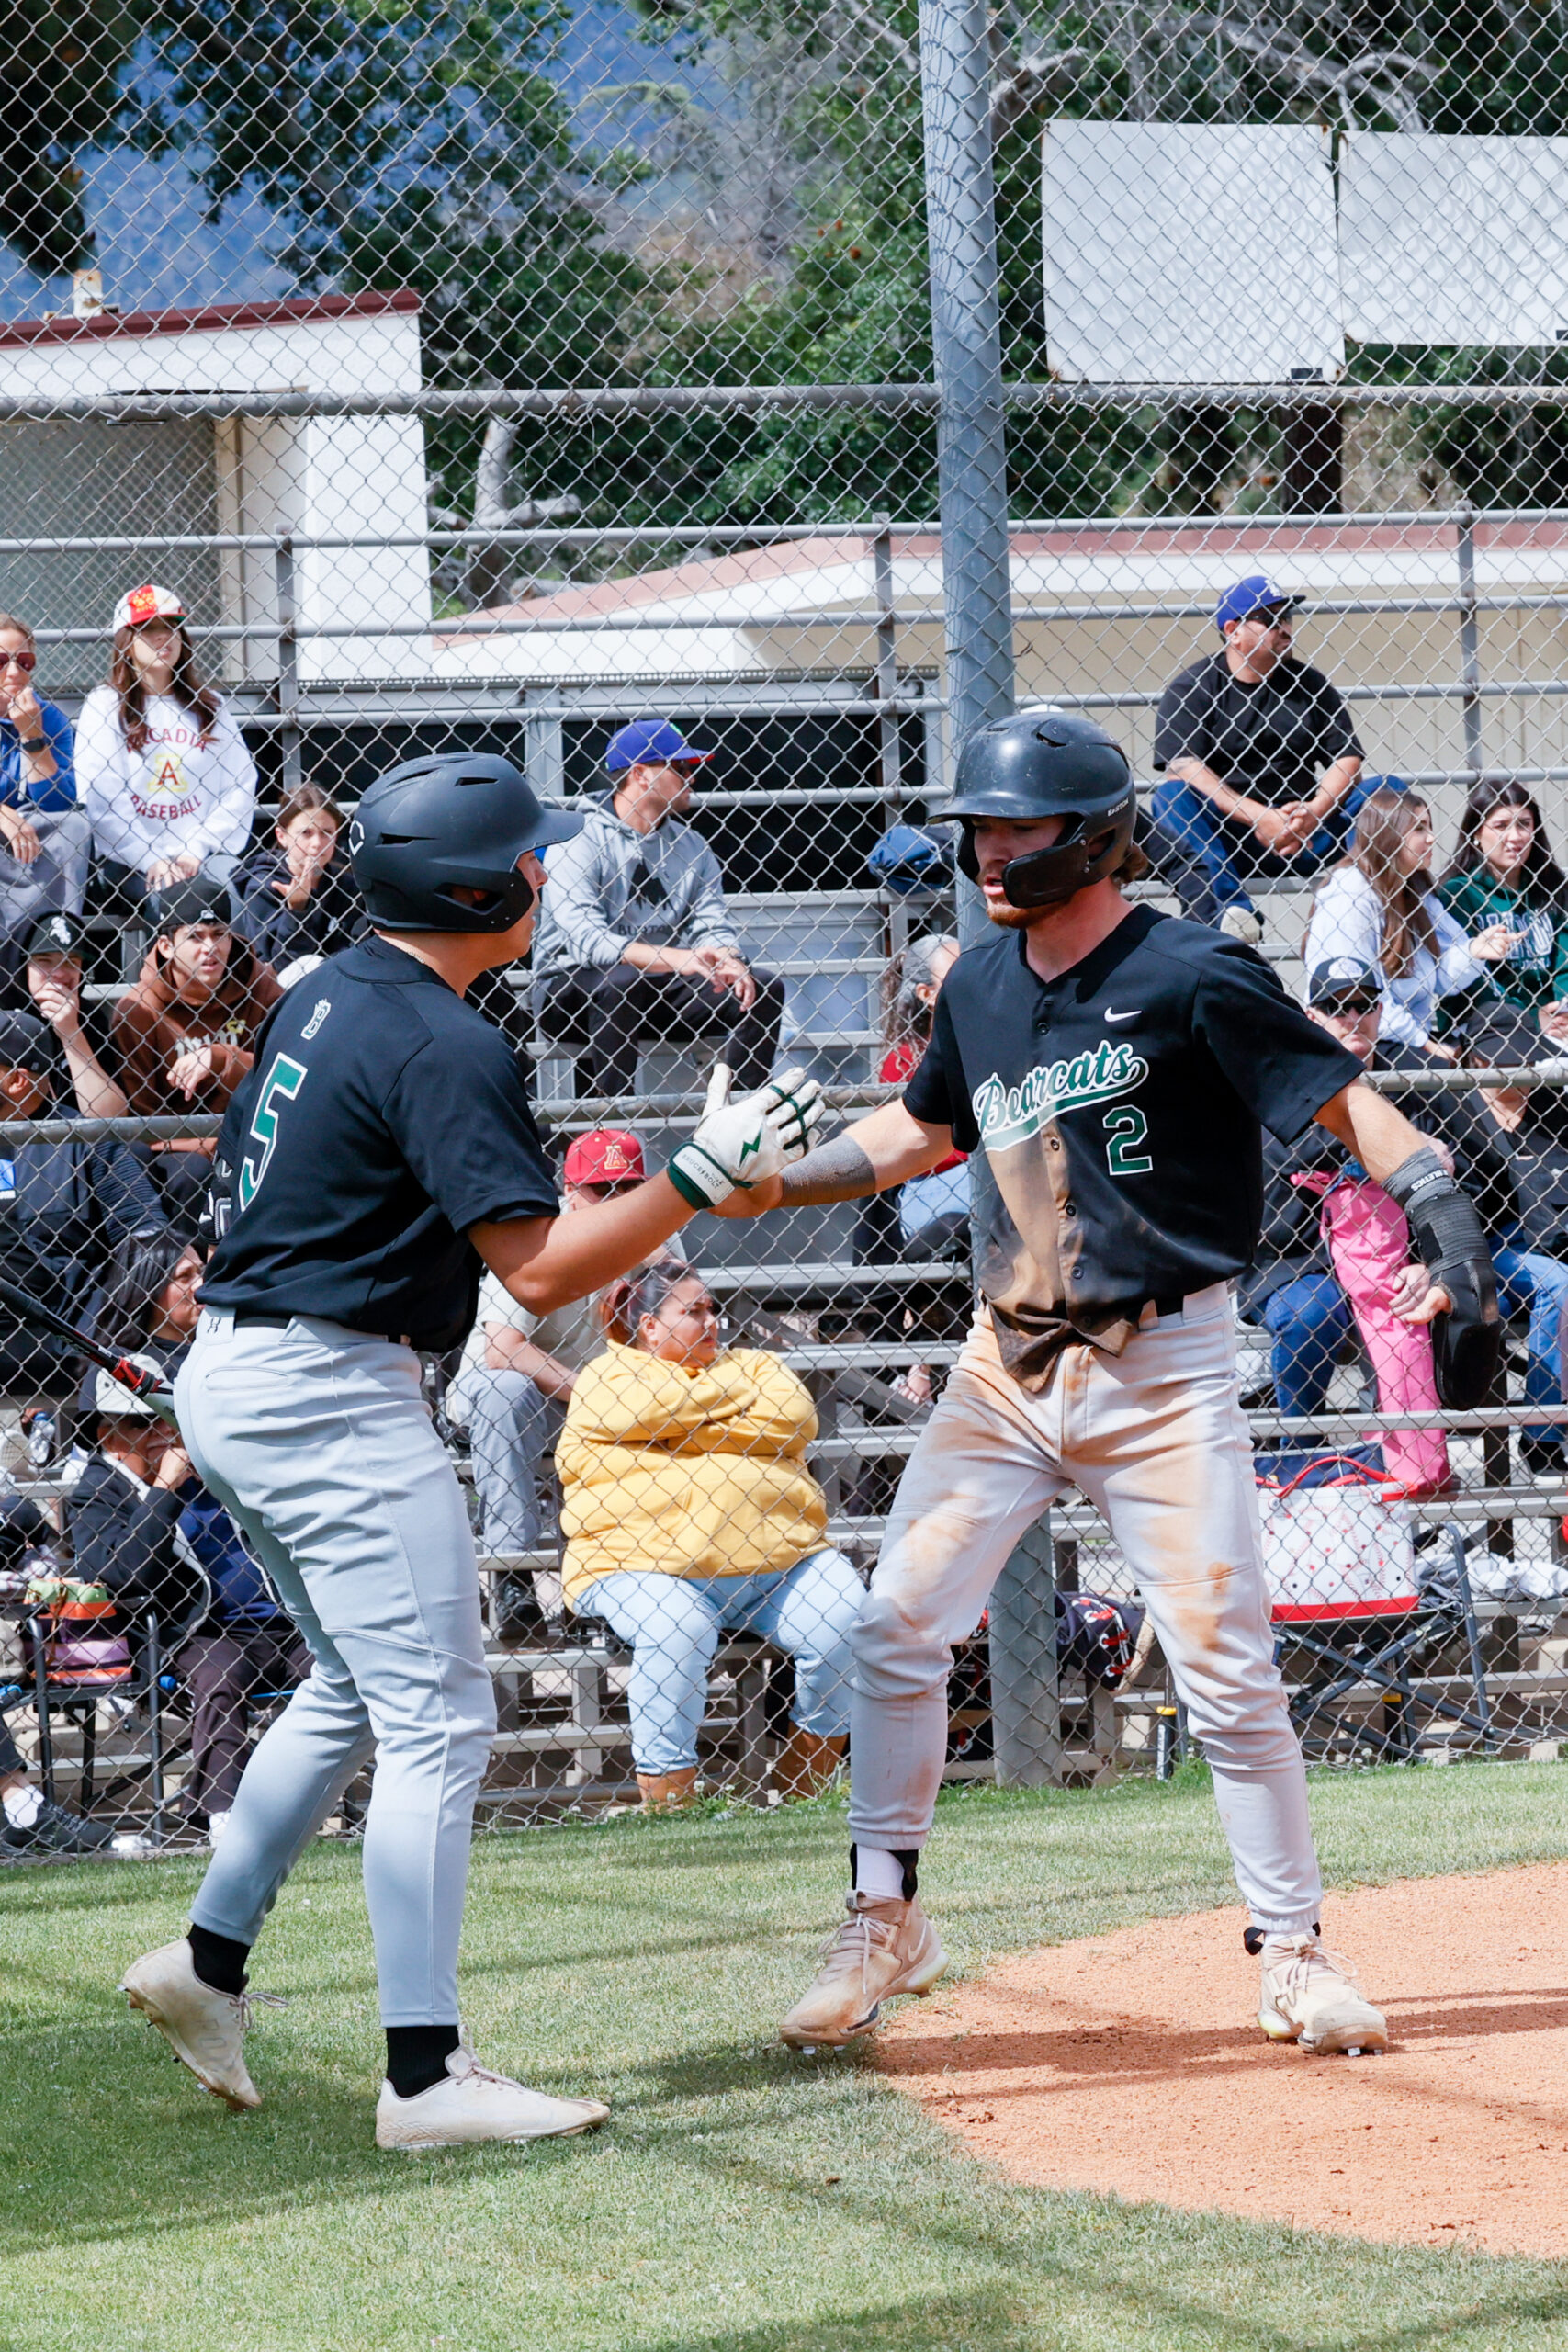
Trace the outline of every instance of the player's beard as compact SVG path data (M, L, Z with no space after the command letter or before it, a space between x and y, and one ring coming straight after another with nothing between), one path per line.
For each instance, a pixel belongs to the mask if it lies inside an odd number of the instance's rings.
M1035 925L1055 910L1051 906L1032 908L1017 907L1005 900L998 903L987 898L985 904L988 921L998 927L1012 930L1024 930Z

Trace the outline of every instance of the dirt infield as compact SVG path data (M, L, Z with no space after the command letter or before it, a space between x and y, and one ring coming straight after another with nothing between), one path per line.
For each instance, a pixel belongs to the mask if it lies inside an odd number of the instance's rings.
M1368 1992L1389 2014L1393 2045L1384 2058L1315 2059L1266 2043L1254 2023L1258 1969L1242 1951L1239 1910L1175 1919L1014 1958L978 1981L903 2007L880 2040L885 2068L975 2153L1030 2183L1241 2214L1382 2241L1568 2258L1568 1864L1407 1883L1329 1899L1323 1922L1328 1942L1353 1954Z

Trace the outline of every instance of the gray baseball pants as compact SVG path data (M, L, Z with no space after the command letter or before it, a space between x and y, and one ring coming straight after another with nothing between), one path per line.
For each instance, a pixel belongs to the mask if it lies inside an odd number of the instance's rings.
M1321 1887L1308 1812L1304 1768L1273 1653L1249 1435L1239 1404L1228 1295L1218 1284L1134 1334L1119 1358L1083 1343L1062 1351L1043 1394L1026 1394L1003 1371L989 1319L978 1323L905 1472L853 1644L851 1835L858 1843L893 1852L922 1847L929 1834L944 1758L947 1683L954 1642L974 1633L998 1575L1019 1539L1066 1490L1076 1486L1105 1517L1138 1583L1190 1722L1208 1760L1238 1883L1255 1925L1275 1933L1303 1932L1319 1918Z
M225 1834L192 1909L196 1925L253 1944L290 1867L362 1763L376 1758L362 1864L386 2026L457 2021L457 1964L474 1802L496 1725L492 1685L484 1663L476 1556L460 1489L423 1402L413 1351L318 1318L295 1317L286 1328L236 1325L231 1316L206 1309L175 1392L182 1427L195 1467L248 1537L313 1655L313 1670L250 1757Z

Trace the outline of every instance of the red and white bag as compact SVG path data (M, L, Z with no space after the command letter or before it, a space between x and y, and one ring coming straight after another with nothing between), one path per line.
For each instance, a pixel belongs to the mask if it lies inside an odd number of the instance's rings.
M1258 1487L1264 1570L1276 1623L1323 1621L1405 1614L1417 1604L1409 1508L1389 1500L1383 1490L1388 1481L1360 1463L1343 1458L1333 1479L1322 1480L1323 1456L1284 1484L1263 1479Z

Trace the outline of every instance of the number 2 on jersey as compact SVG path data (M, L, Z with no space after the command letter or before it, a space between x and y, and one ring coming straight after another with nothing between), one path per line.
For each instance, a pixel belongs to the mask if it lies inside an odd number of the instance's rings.
M1103 1123L1108 1137L1107 1151L1109 1172L1115 1177L1132 1176L1153 1172L1153 1159L1136 1149L1147 1137L1147 1122L1144 1114L1134 1106L1124 1106L1106 1113Z
M250 1134L262 1147L258 1157L245 1156L236 1182L240 1210L247 1209L256 1195L276 1147L281 1101L294 1101L307 1075L306 1068L282 1053L276 1056L267 1074L251 1124Z

